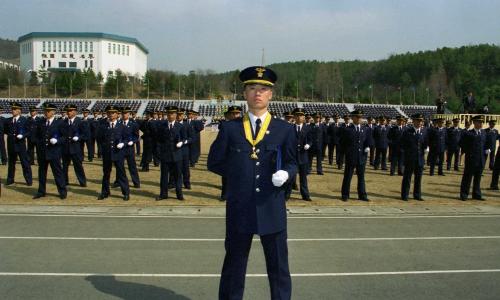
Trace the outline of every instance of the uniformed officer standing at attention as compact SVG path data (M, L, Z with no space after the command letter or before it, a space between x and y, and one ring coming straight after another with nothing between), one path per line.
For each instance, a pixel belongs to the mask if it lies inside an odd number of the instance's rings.
M314 113L312 116L314 120L314 124L310 124L310 129L311 147L309 151L309 172L311 172L313 163L314 157L316 157L316 169L317 175L324 175L322 166L323 156L323 144L327 142L327 130L325 124L321 122L321 118L322 118L320 113Z
M401 194L401 199L408 202L408 198L412 176L415 175L414 182L413 196L415 200L423 201L421 194L421 185L423 170L425 162L424 154L428 152L428 142L427 133L423 125L423 114L415 114L411 116L413 124L414 125L404 130L400 141L400 146L404 154L404 165L405 165L402 183Z
M175 106L168 106L164 109L168 120L157 121L156 134L155 136L158 141L158 147L160 158L160 195L156 197L156 201L164 200L168 198L168 190L169 178L173 177L174 184L176 191L177 200L184 200L182 192L182 162L183 158L182 147L186 138L183 126L175 120L179 109Z
M31 134L26 117L21 115L22 105L14 101L11 105L12 117L5 120L5 134L7 134L8 169L8 173L5 185L10 185L14 183L16 160L19 157L23 171L23 175L27 185L32 186L32 172L26 145L26 139Z
M131 108L129 107L125 107L121 110L122 116L120 122L125 128L125 132L126 140L124 141L126 144L124 147L124 156L128 166L129 172L134 188L140 188L140 181L139 177L136 163L135 158L135 144L139 139L139 127L137 123L130 118ZM114 183L118 185L118 181Z
M401 146L401 138L406 128L404 125L404 120L405 120L403 116L397 116L396 118L397 124L389 129L388 137L391 142L392 148L391 155L390 176L394 176L396 171L396 166L398 171L398 175L402 176L404 167L404 152Z
M490 147L487 141L485 132L482 128L484 120L484 115L477 115L472 118L473 124L473 129L467 131L464 135L461 141L461 146L463 147L465 154L465 166L461 184L460 198L463 202L467 200L472 180L473 180L473 199L478 200L485 200L482 196L480 186L481 177L484 169L486 158L490 153Z
M344 175L342 185L342 201L346 201L349 199L351 182L354 171L355 168L356 170L358 181L357 192L358 190L358 198L363 201L369 201L366 191L365 182L365 170L367 158L371 141L369 137L367 128L361 125L361 119L363 116L363 112L359 110L351 111L352 123L342 131L341 144L342 150L345 155L345 164Z
M490 189L493 190L499 190L499 186L500 166L500 145L499 145L496 152L496 156L493 170L492 175L492 177L490 185Z
M195 165L198 161L200 156L201 150L201 139L200 134L204 129L204 124L202 120L197 120L198 112L194 110L188 110L188 117L186 121L192 129L193 135L192 143L189 145L190 165L191 167L195 167Z
M193 128L184 120L186 110L183 108L178 108L177 118L177 122L182 126L182 130L184 131L182 135L184 136L183 144L181 149L182 153L182 164L181 171L182 180L184 187L189 190L191 189L190 174L190 148L193 141L194 132ZM171 184L174 182L170 180Z
M211 146L207 162L208 170L227 178L227 195L225 255L219 290L219 299L242 299L243 295L247 262L254 234L258 234L263 246L271 294L271 299L291 299L291 281L288 263L285 196L285 183L297 173L296 157L297 141L294 127L284 120L272 118L268 110L269 102L273 95L273 86L277 79L276 74L270 69L258 66L244 69L239 76L244 84L243 93L248 105L248 112L244 117L225 123Z
M80 186L82 187L86 187L86 177L83 165L84 153L83 155L82 145L88 138L90 130L87 126L88 124L83 122L80 118L76 116L77 110L76 105L70 104L65 106L65 110L67 113L67 117L64 121L63 126L63 132L64 136L63 145L63 173L66 185L69 185L68 172L69 166L72 162L75 173Z
M340 136L340 123L338 122L339 118L338 114L334 114L333 117L333 122L328 125L327 132L329 146L328 147L328 159L329 165L333 165L333 161L334 153L335 152L337 166L341 165L340 164L339 146Z
M495 129L496 121L494 120L490 120L489 123L489 127L485 129L486 136L488 141L487 142L489 146L490 144L489 165L489 169L492 170L494 169L495 158L495 154L497 142L500 138L499 134L497 129Z
M7 153L6 149L5 144L4 134L7 132L6 129L6 124L5 126L6 119L2 116L0 114L0 155L1 163L2 165L6 165L8 160ZM0 106L0 111L3 111L3 107Z
M143 141L143 147L142 156L140 164L142 172L149 172L149 165L153 158L153 147L156 145L152 142L155 138L154 128L153 124L155 121L153 117L154 113L153 111L145 111L146 119L141 122L140 127L141 132L143 133L141 137Z
M103 200L109 197L110 193L110 176L113 164L115 166L117 181L121 189L124 201L130 200L128 179L127 178L124 165L124 152L125 142L127 139L125 127L117 121L119 108L113 105L107 105L106 110L108 116L106 122L101 122L97 134L97 138L102 147L103 171L102 187L101 192L98 197L98 200Z
M33 134L32 134L27 138L28 146L28 153L31 166L32 165L34 165L35 158L35 152L37 141L37 136ZM32 131L33 133L36 129L38 118L39 120L38 113L36 107L33 106L29 108L30 116L27 118L31 133Z
M452 120L453 126L447 128L446 146L447 150L447 170L450 171L451 167L452 160L454 160L454 170L457 171L459 170L460 150L460 142L462 131L459 127L460 118L455 118Z
M444 158L444 154L446 150L446 130L443 125L444 119L442 118L437 118L436 121L437 126L429 130L429 143L430 151L428 160L430 160L430 176L434 176L435 165L438 164L438 175L445 176L443 170Z
M311 138L310 134L311 128L310 126L305 126L305 111L301 108L296 108L293 112L295 119L295 123L294 125L297 137L297 160L300 191L303 200L307 201L311 201L311 200L308 188L307 176L308 170L308 158L309 160L308 151L310 148ZM287 191L286 199L289 199L291 191L291 189ZM292 184L296 182L296 176L293 176L291 180Z
M375 143L375 150L374 169L377 170L381 165L381 170L387 170L387 152L389 144L387 122L386 118L380 115L379 120L379 125L375 127L374 131L373 136Z
M92 127L91 129L92 124L92 120L89 118L90 110L86 109L83 109L82 112L83 117L81 119L84 124L84 127L88 129L88 134L87 138L84 143L83 141L81 144L82 149L82 153L84 153L84 149L86 145L87 151L87 153L88 161L92 161L92 159L94 155L94 144L91 144L95 141L92 138Z
M241 117L241 113L242 111L241 107L237 106L229 106L227 110L224 115L225 119L225 121L221 120L218 127L219 131L221 130L227 120L228 121L230 121ZM227 180L225 176L221 176L222 183L221 188L221 195L220 200L223 201L227 200L226 193L227 187L227 183L226 185Z
M39 118L36 124L35 131L32 133L37 135L37 159L39 167L38 170L39 185L37 193L32 199L38 199L46 196L46 183L48 167L50 165L58 191L60 199L66 199L67 195L67 191L62 169L61 161L62 155L62 145L64 137L62 130L63 121L59 120L54 117L56 109L55 105L48 103L44 103L43 106L45 118Z

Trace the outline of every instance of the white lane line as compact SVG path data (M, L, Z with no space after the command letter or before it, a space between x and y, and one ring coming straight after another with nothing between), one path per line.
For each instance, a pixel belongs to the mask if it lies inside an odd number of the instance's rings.
M35 276L58 277L87 277L91 276L100 277L159 277L182 278L219 278L221 274L173 274L153 273L149 274L145 273L45 273L23 272L0 272L0 276ZM411 271L374 272L354 272L332 273L295 273L290 275L293 277L332 277L355 276L370 276L393 275L414 275L437 274L453 274L486 273L499 273L500 269L477 269L475 270L433 270ZM267 277L267 274L261 274L247 274L246 277Z
M296 219L407 219L430 218L500 218L500 214L465 214L463 215L400 215L396 216L390 215L384 215L348 216L294 216L288 215L287 220ZM116 215L82 214L53 214L49 213L43 214L32 214L28 213L24 214L20 213L0 213L0 217L61 217L95 218L159 218L182 219L225 219L225 216L181 216L159 215Z
M116 237L75 237L35 236L0 236L0 240L79 240L102 241L151 241L174 242L223 242L224 238L138 238ZM388 241L411 240L456 240L479 239L500 239L500 236L434 236L430 237L385 237L373 238L371 237L361 238L292 238L288 239L288 242L318 242L341 241ZM261 241L257 238L254 238L253 242Z

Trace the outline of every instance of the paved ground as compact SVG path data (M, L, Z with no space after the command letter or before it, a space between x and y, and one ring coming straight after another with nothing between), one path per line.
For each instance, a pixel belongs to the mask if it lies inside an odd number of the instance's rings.
M0 206L0 293L3 299L216 299L220 269L223 257L224 217L220 208L164 208L171 210L160 212L146 209L115 207L84 207ZM296 208L289 213L289 245L294 299L498 299L500 288L500 214L498 206L470 206L465 208L449 206L412 207L379 207L309 208ZM263 254L259 242L256 238L253 246L249 263L245 299L269 299Z

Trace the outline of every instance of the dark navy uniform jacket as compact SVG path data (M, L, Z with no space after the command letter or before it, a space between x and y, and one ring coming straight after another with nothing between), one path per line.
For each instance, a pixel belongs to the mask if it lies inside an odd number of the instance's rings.
M430 128L428 133L429 135L429 145L432 151L436 153L441 153L445 151L446 149L446 138L447 134L446 132L446 128L442 127L441 129L437 128Z
M182 150L182 154L184 157L189 156L190 148L190 146L193 142L194 134L194 130L192 126L188 124L188 122L184 120L182 123L178 123L182 126L183 136L184 136L183 145L181 149ZM188 143L184 144L185 140Z
M30 132L34 132L37 130L38 122L40 119L41 118L37 116L33 117L30 116L27 118L28 122L28 127L30 128ZM29 138L29 139L31 142L36 144L38 136L34 134L31 134Z
M97 134L97 141L101 144L102 150L103 159L109 159L113 161L118 161L124 159L124 150L126 146L126 141L127 137L125 127L120 122L116 121L116 124L114 128L111 128L110 122L106 121L100 122ZM121 149L117 148L118 143L124 143L124 147Z
M494 128L493 129L487 128L483 131L486 133L487 142L490 147L489 149L493 152L496 148L496 144L498 139L500 138L498 132L498 130Z
M461 129L457 127L449 127L451 128L447 128L447 132L446 143L447 149L454 152L458 150L459 150L460 141L462 134L464 131Z
M365 126L360 126L360 131L358 132L354 124L350 124L349 126L345 127L342 132L341 141L341 146L345 155L345 160L346 164L353 165L361 165L366 163L367 154L364 149L370 146L369 129Z
M279 232L286 229L286 219L285 190L289 180L280 187L275 187L272 182L272 175L278 170L288 171L289 179L297 174L297 140L294 126L282 120L273 118L262 141L256 145L257 160L251 158L252 148L251 144L246 140L243 125L243 118L226 122L221 127L217 137L211 146L207 162L208 170L227 178L227 193L226 220L227 230L243 233L252 233L263 235Z
M313 151L314 153L318 152L322 153L322 149L325 142L327 142L327 127L324 123L320 123L319 126L315 123L309 125L310 129L311 145L310 151Z
M383 127L381 126L376 126L373 133L373 137L375 142L375 147L378 148L384 149L388 148L389 141L388 136L389 129L387 125Z
M328 139L329 143L334 145L338 145L340 140L340 134L341 128L339 123L332 123L328 125L327 132Z
M486 134L484 130L480 130L481 134L477 135L475 129L471 129L465 132L461 140L461 147L465 153L465 168L469 170L476 170L479 168L483 169L485 165L486 158L485 151L490 148L489 142L487 141Z
M420 128L420 132L418 135L416 128L412 126L408 126L404 131L401 140L401 146L405 154L404 156L405 166L416 166L423 167L425 163L425 159L424 157L426 148L428 147L428 131L424 127Z
M5 123L5 134L7 134L7 146L8 152L15 152L26 151L26 138L30 136L31 134L27 118L23 116L19 116L17 121L14 125L12 117L6 119L4 125ZM24 135L22 139L18 139L16 136L20 134Z
M127 154L134 153L135 145L139 138L139 126L137 122L133 120L129 119L127 122L127 125L125 125L125 121L121 119L120 123L125 127L125 134L126 138L124 142L125 144L124 148L125 150L125 154ZM131 140L134 144L130 147L128 144Z
M63 142L64 138L62 128L63 125L61 120L54 118L50 125L47 127L46 123L48 119L44 118L38 118L36 123L37 125L34 133L36 133L37 137L37 143L38 155L46 160L60 160L62 156L62 150ZM49 140L53 138L57 140L57 144L51 144Z
M64 145L63 152L66 154L79 155L83 160L83 154L81 144L85 142L89 137L90 133L90 129L87 122L82 121L79 117L75 117L71 126L69 124L69 119L67 118L62 121L62 128L64 136L63 145ZM79 137L79 141L74 141L71 139L75 136Z
M178 142L182 142L186 139L184 126L175 120L175 122L171 131L168 125L168 121L164 120L165 121L158 121L155 126L155 128L158 146L160 159L161 161L170 162L177 162L182 161L183 154L182 152L182 148L177 148L176 145Z
M296 133L297 139L297 163L300 164L307 164L309 161L308 150L305 150L304 147L308 143L310 147L311 145L311 127L304 124L302 124L302 127L300 133L297 133L297 125L293 125Z
M401 149L401 145L400 145L403 134L407 127L403 126L400 126L402 127L396 125L390 128L388 134L388 138L390 141L393 148L394 149L396 150Z

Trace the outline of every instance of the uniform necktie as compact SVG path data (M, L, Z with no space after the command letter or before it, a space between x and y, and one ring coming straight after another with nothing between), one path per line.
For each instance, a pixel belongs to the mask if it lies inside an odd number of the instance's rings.
M114 122L111 123L111 127L113 130L114 126Z
M261 124L261 120L259 119L258 119L254 122L256 123L255 132L255 137L257 136L261 127L260 124Z
M13 120L13 124L16 124L17 120L15 117Z
M171 122L169 125L169 130L172 130L173 125Z

